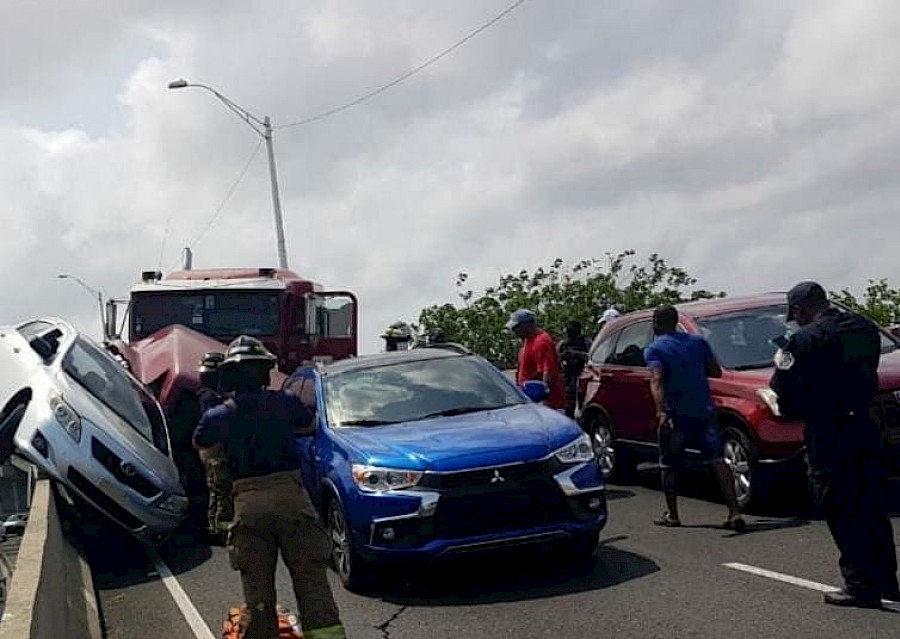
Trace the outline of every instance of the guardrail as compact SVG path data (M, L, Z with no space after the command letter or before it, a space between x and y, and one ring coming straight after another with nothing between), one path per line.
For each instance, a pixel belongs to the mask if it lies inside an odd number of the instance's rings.
M65 536L57 509L56 496L48 479L39 479L35 485L29 518L8 592L5 611L0 626L0 639L57 639L61 638L102 639L102 633L91 571L86 561Z

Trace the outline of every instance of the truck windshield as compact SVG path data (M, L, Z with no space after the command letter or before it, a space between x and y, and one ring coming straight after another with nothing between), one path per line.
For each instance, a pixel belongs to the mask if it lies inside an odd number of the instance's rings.
M278 333L279 321L279 293L270 291L220 291L143 293L132 297L131 339L140 339L170 325L180 324L207 335L222 338L235 337L239 335L270 336Z
M126 371L122 366L98 348L81 338L77 338L64 357L62 367L69 376L98 400L104 404L162 452L168 454L168 441L163 417L157 404L152 398Z

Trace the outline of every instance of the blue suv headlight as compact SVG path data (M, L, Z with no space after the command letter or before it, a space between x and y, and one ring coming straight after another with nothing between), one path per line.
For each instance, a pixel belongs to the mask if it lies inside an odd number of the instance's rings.
M594 453L590 437L586 434L582 434L579 438L567 445L557 450L554 454L557 460L562 463L567 464L581 463L588 462L594 459Z
M355 464L352 467L352 475L358 488L365 492L383 492L389 490L398 490L413 487L420 481L423 472L400 469L384 468Z

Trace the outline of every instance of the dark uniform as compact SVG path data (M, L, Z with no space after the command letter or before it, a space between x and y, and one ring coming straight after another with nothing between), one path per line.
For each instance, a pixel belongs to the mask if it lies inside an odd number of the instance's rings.
M829 308L792 335L775 357L776 369L771 385L778 396L779 409L784 417L804 420L810 483L815 501L824 516L840 553L840 568L846 584L846 597L841 601L825 599L831 603L877 607L881 598L898 599L897 563L892 530L886 504L886 476L883 465L879 428L870 416L870 407L878 388L877 368L880 355L880 336L876 327L860 315Z
M232 477L235 517L229 533L228 548L232 567L240 572L247 609L246 639L268 639L277 636L276 594L274 584L279 551L291 575L304 635L308 639L343 639L345 635L326 574L326 563L330 553L330 541L302 484L300 472L301 462L295 440L298 433L313 434L314 414L295 396L264 390L245 389L204 414L194 434L194 444L201 448L225 443L229 473ZM229 351L244 348L253 338L241 337L229 347Z

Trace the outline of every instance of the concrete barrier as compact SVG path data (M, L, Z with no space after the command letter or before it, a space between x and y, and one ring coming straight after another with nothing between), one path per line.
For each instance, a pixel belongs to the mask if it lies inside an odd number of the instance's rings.
M101 625L90 568L84 559L65 537L57 510L56 497L48 479L39 479L36 484L27 527L22 541L7 598L6 607L0 626L0 639L54 639L65 638L102 639Z

